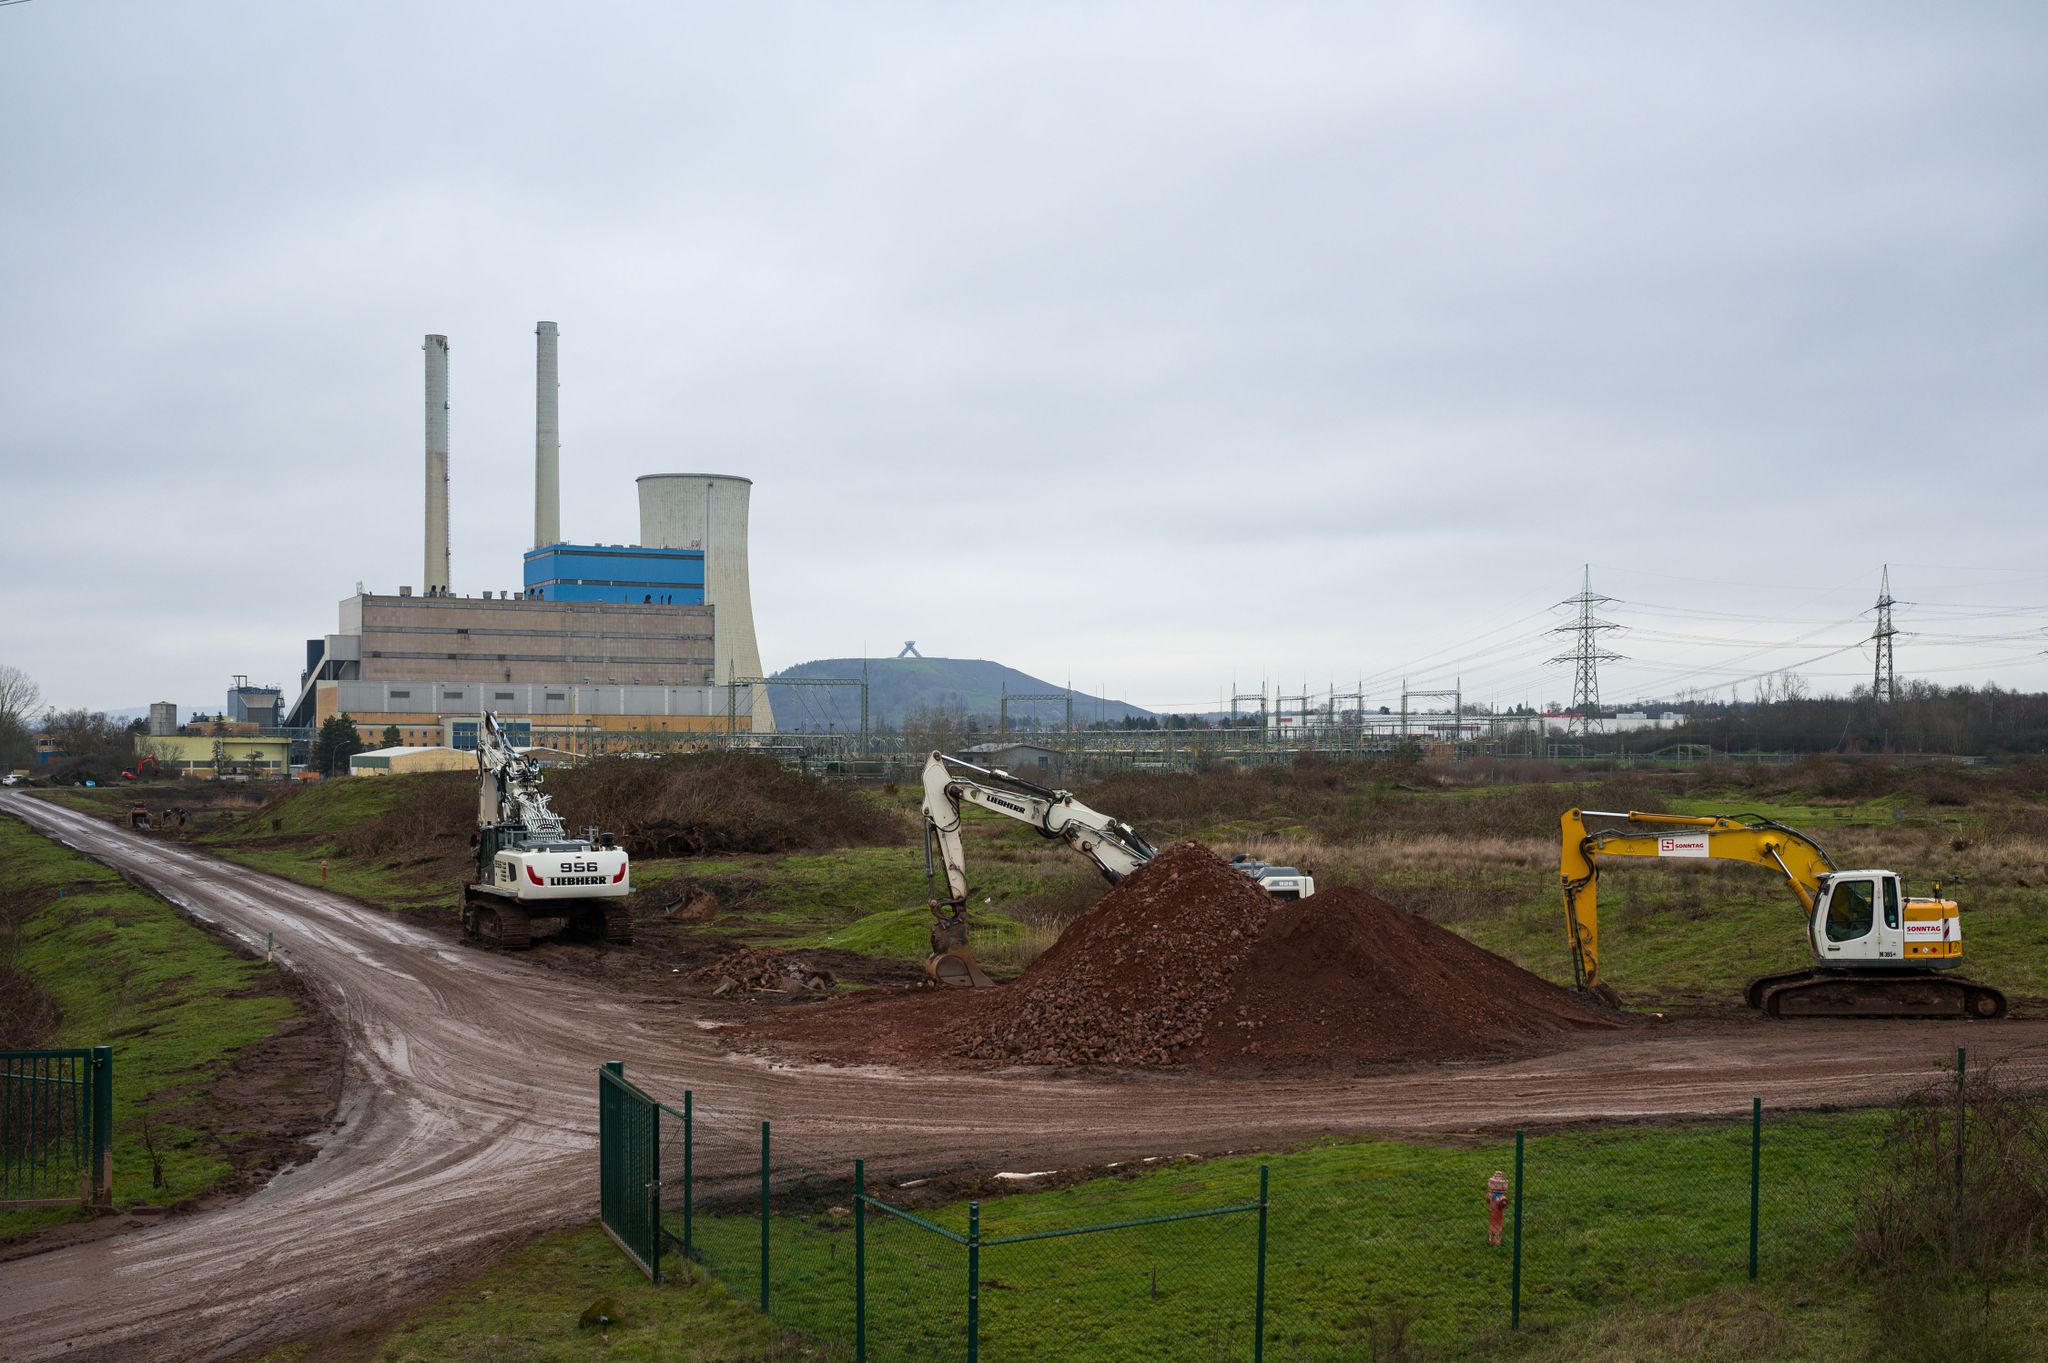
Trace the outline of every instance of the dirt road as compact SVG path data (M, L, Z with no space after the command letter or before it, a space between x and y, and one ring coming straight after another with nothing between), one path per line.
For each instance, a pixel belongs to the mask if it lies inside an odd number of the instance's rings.
M875 1168L1049 1169L1168 1153L1268 1146L1332 1131L1442 1131L1615 1116L1733 1114L1755 1094L1776 1105L1854 1102L1883 1096L1927 1075L1930 1058L1965 1038L1979 1055L2048 1042L2048 1021L1981 1026L1899 1023L1686 1026L1605 1038L1542 1059L1334 1082L1225 1083L1172 1076L1107 1079L780 1068L728 1054L697 1025L691 1004L626 997L513 957L468 950L357 903L248 870L18 794L0 794L0 807L123 872L256 949L274 932L281 961L304 976L342 1025L350 1060L341 1124L315 1158L240 1203L149 1230L0 1265L0 1358L213 1360L362 1321L518 1236L595 1215L595 1067L623 1057L629 1074L662 1093L693 1087L701 1100L738 1114L774 1117L779 1133L814 1150L864 1154Z

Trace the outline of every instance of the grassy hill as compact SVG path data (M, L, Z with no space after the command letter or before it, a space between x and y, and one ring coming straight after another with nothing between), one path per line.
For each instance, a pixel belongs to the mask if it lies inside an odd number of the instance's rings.
M861 678L865 665L869 682L870 725L902 727L908 718L937 713L995 721L1003 694L1073 695L1075 724L1149 717L1150 711L1063 687L990 660L941 658L835 659L809 661L775 673L776 678ZM770 685L770 696L780 728L806 731L859 729L859 689L854 687L800 687ZM1036 720L1040 727L1058 727L1065 722L1065 705L1055 701L1011 705L1012 728Z

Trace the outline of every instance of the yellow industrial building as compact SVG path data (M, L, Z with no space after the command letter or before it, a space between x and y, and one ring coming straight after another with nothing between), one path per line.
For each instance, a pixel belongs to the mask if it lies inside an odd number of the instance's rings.
M279 776L288 773L290 738L243 735L184 734L180 735L137 735L135 742L137 758L154 757L160 772L204 779L220 776Z

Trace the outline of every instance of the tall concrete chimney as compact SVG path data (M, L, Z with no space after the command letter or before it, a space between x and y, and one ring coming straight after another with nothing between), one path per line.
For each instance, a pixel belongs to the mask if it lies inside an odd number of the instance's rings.
M425 504L424 595L447 595L449 591L449 474L448 337L429 333L424 339L425 365Z
M560 427L559 412L558 329L554 322L542 321L537 324L536 451L535 460L535 549L561 542L559 476Z

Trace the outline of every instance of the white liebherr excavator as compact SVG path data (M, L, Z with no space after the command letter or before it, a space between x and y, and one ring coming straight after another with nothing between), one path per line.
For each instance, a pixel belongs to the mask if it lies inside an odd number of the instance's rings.
M983 767L937 751L930 753L923 774L926 871L935 892L929 902L933 920L926 974L941 984L982 987L993 983L975 963L968 945L967 905L969 894L960 830L963 801L1033 826L1044 837L1062 839L1091 860L1112 885L1156 857L1158 851L1129 824L1082 804L1069 792L1039 785L996 768ZM1229 863L1278 899L1297 900L1314 894L1314 878L1298 870L1238 855ZM948 893L942 898L936 893L937 869L943 867Z
M478 762L480 779L478 829L474 842L478 880L464 887L461 918L465 935L508 950L528 947L535 936L556 932L583 940L631 941L631 920L626 898L632 893L629 857L610 834L591 828L581 837L571 837L541 789L541 767L510 744L495 713L485 713L479 728Z

